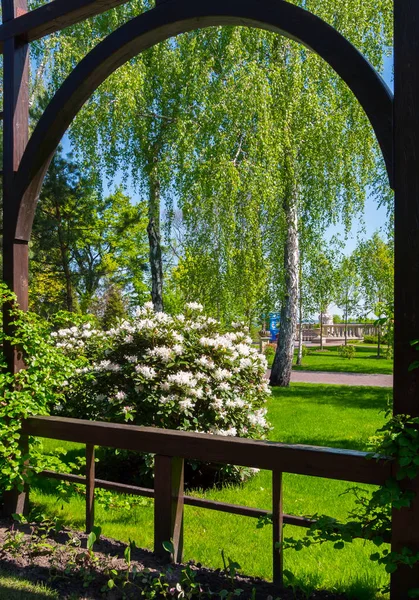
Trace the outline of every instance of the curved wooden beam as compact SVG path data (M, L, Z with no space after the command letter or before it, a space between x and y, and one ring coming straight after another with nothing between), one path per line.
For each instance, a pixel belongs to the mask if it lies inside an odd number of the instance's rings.
M104 12L129 1L130 0L70 0L54 0L34 10L21 12L18 16L9 21L5 20L0 26L0 52L3 52L4 43L7 39L14 38L19 38L19 41L27 43L41 38L81 21Z
M146 49L166 39L188 31L211 26L230 25L255 27L278 33L300 42L321 56L349 86L364 109L373 127L384 156L390 180L392 180L392 122L393 100L392 94L379 75L369 63L344 37L318 17L283 0L170 0L133 19L119 28L99 44L82 60L57 91L32 134L15 179L16 239L29 240L39 190L51 158L65 132L82 106L108 76L129 60Z

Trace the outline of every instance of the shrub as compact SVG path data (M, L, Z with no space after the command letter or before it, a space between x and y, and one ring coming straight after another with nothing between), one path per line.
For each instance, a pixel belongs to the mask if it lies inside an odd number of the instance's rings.
M50 335L51 325L33 313L20 311L17 307L16 297L4 284L0 284L1 304L9 307L13 321L13 336L4 336L2 331L0 335L2 348L6 341L15 344L24 357L26 368L15 374L8 373L3 353L0 360L0 390L2 398L0 404L0 501L2 492L16 486L21 487L31 473L24 474L23 464L26 458L22 453L19 443L21 419L34 415L44 415L49 414L53 406L64 399L64 384L76 368L82 366L83 359L74 359L63 354L52 342ZM39 443L35 440L31 440L30 448L32 472L41 470L49 465L39 452Z
M344 358L351 359L355 356L356 350L355 346L351 345L343 345L338 348L338 352L341 357Z
M68 382L64 412L68 416L117 422L127 422L140 425L252 438L263 438L268 431L265 404L270 392L268 383L264 377L267 366L266 359L252 345L246 331L239 324L230 332L223 331L219 322L202 314L202 307L194 302L187 305L184 314L173 316L154 311L150 302L139 310L135 319L122 321L117 327L105 332L99 331L87 324L58 331L54 336L57 345L70 355L82 353L89 359L89 366L79 369Z
M370 344L377 345L378 343L378 335L365 335L363 341L366 344ZM386 345L389 341L389 337L388 333L383 333L381 336L381 344Z
M264 350L264 354L267 360L268 364L271 364L275 356L277 346L274 344L270 343L265 346Z
M312 350L305 345L303 343L302 348L302 357L305 357L312 354Z
M378 336L376 335L365 335L363 339L363 342L366 344L374 344L374 345L378 344Z

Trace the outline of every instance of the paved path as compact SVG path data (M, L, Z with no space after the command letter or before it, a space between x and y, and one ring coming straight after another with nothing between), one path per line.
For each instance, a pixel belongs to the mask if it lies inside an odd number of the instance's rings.
M371 374L345 373L333 372L308 371L300 370L293 370L291 380L292 382L346 385L361 386L392 387L393 385L393 375ZM270 372L268 370L268 378Z

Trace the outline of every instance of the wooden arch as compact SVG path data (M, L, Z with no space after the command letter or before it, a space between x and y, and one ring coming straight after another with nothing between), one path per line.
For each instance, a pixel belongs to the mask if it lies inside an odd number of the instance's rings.
M419 416L419 370L408 371L410 365L417 357L409 342L419 338L419 13L418 0L395 0L394 13L395 39L395 90L394 99L379 76L360 53L335 30L313 15L283 0L156 0L157 7L123 25L88 54L58 90L28 142L28 43L130 0L53 0L36 10L27 12L27 0L2 0L3 23L0 27L0 48L4 56L3 211L3 278L17 294L21 307L27 309L28 287L28 244L37 198L49 161L66 129L83 104L108 75L133 56L164 39L182 32L212 25L248 25L275 31L301 42L322 56L346 82L361 103L376 133L396 195L395 216L395 341L394 412ZM409 510L395 511L393 521L393 549L397 551L406 545L419 549L419 482L415 481L411 485L418 495ZM419 586L419 570L402 568L392 577L392 600L406 598L408 589ZM21 368L22 364L14 348L6 345L5 352L11 372Z

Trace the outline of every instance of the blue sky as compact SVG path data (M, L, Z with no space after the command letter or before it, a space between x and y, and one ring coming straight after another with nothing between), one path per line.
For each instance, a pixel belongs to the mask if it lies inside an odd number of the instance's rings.
M364 215L365 231L361 231L360 222L355 222L351 232L346 242L346 253L350 254L355 248L357 241L357 233L362 238L367 238L371 237L373 233L379 229L385 228L387 221L387 213L384 207L379 207L375 199L370 196L366 199ZM389 87L393 90L393 56L385 58L384 70L383 77ZM342 227L330 227L328 233L328 237L339 235L342 231Z

